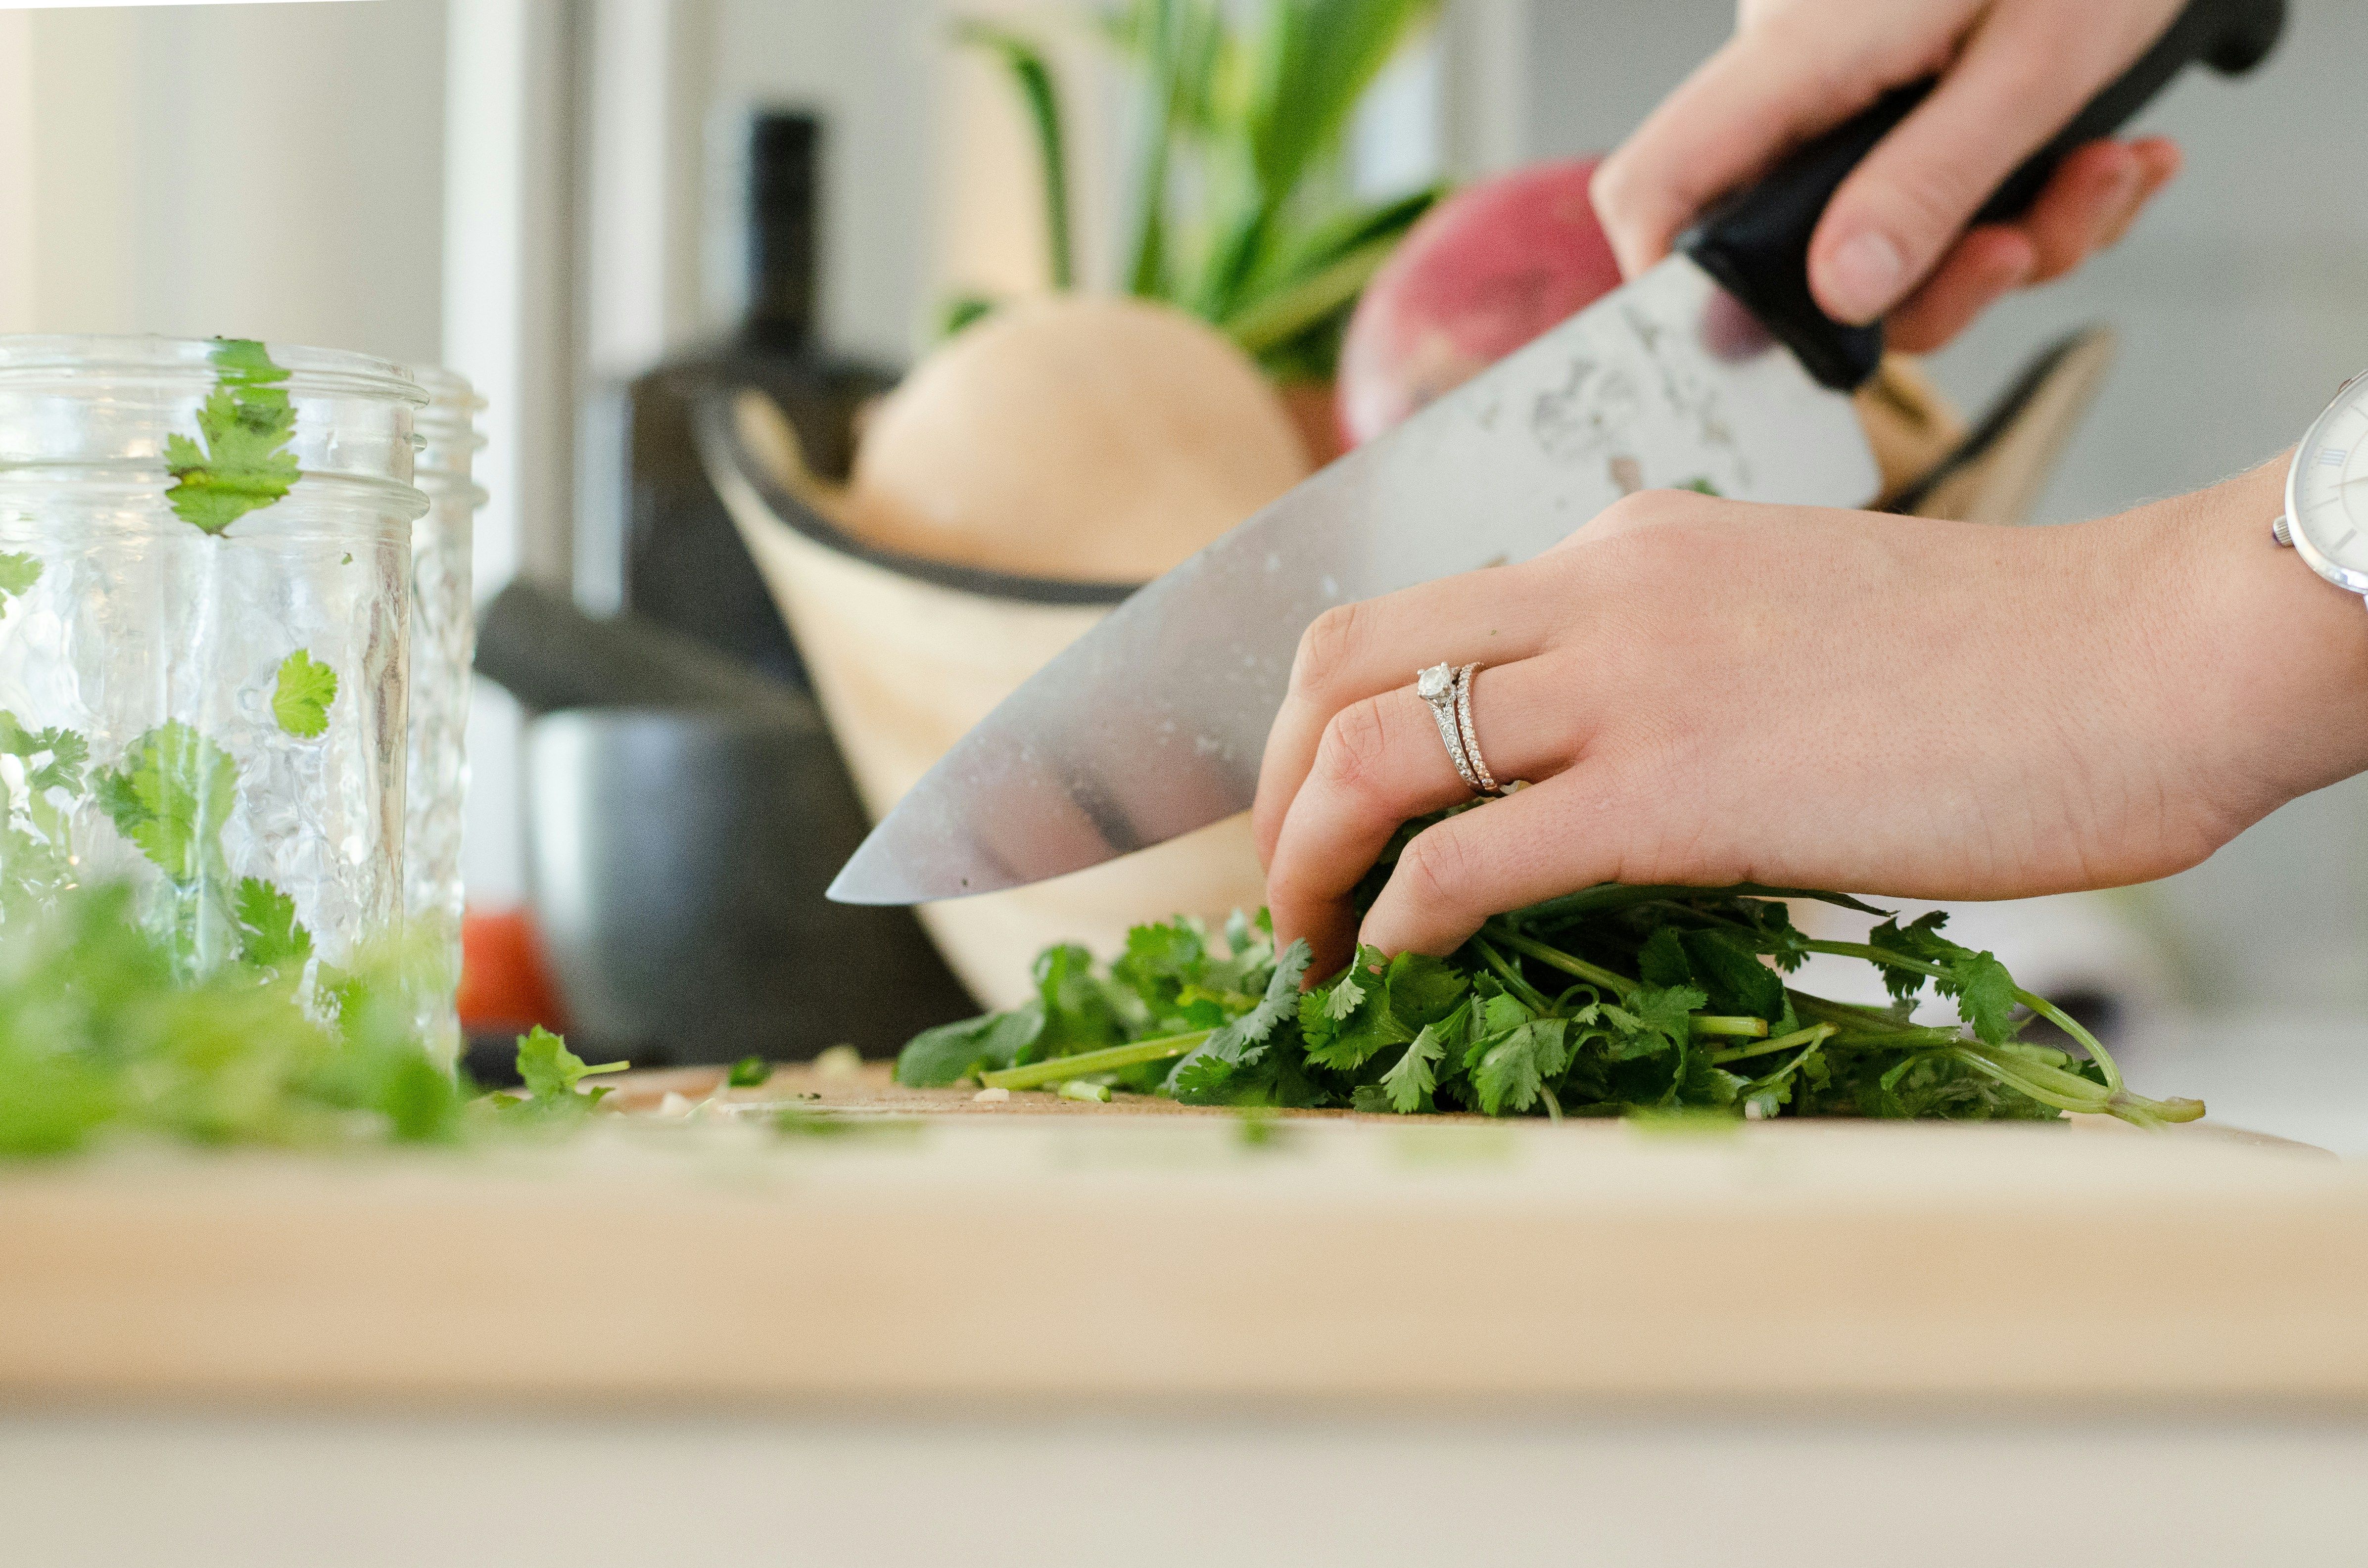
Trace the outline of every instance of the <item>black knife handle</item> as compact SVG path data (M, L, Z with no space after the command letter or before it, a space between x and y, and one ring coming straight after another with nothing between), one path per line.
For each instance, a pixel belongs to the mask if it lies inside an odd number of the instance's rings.
M1882 324L1850 327L1831 320L1815 301L1808 279L1809 244L1829 202L1848 176L1933 89L1930 79L1888 92L1869 109L1803 147L1767 177L1713 206L1678 245L1735 295L1828 387L1853 391L1874 373L1884 351ZM2003 222L2027 210L2068 153L2116 131L2189 64L2201 62L2227 75L2248 72L2268 56L2284 27L2286 0L2192 0L2157 43L2123 75L2109 85L2056 136L2013 173L1978 213L1975 222Z

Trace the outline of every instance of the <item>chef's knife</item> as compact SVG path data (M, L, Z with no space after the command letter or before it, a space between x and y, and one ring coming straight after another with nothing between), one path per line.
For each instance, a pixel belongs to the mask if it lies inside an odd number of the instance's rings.
M1082 869L1246 810L1301 634L1327 608L1539 552L1629 492L1646 487L1703 486L1733 499L1850 506L1872 501L1877 476L1848 393L1873 373L1884 351L1881 327L1841 327L1817 310L1807 281L1807 244L1842 180L1930 89L1928 83L1891 94L1707 214L1673 256L1383 437L1329 467L1128 600L1014 692L932 768L876 828L829 890L840 902L905 903L983 893ZM2284 0L2194 0L2151 51L2002 187L1978 221L2006 219L2027 209L2066 153L2115 131L2191 62L2240 74L2265 57L2283 27ZM1425 651L1408 648L1408 680Z

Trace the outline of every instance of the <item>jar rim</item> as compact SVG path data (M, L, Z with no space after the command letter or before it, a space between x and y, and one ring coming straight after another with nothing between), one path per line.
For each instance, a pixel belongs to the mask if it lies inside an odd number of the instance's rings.
M120 377L169 383L185 381L211 382L220 372L212 356L225 338L176 338L152 335L0 335L0 384L55 375ZM290 392L382 398L423 408L429 403L432 392L411 370L390 360L354 352L266 342L272 361L289 370Z

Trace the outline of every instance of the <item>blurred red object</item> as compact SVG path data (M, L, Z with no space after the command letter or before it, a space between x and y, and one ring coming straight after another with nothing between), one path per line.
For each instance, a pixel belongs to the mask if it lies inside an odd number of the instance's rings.
M1622 283L1620 268L1592 209L1588 188L1599 159L1588 157L1540 164L1468 187L1427 213L1367 288L1346 335L1339 363L1338 407L1342 434L1354 444L1369 441L1598 300Z
M485 912L469 911L462 921L463 962L457 1006L464 1030L470 1033L523 1031L538 1024L559 1033L566 1030L566 1018L529 913L522 908Z

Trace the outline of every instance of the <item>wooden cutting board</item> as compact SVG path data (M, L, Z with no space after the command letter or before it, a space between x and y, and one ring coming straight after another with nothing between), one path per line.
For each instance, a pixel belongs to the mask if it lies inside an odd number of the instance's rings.
M0 1172L0 1400L757 1403L869 1407L1045 1402L1101 1407L1335 1404L2123 1407L2168 1403L2368 1410L2368 1171L2298 1146L2199 1127L2150 1136L2114 1124L1963 1126L1780 1122L1709 1131L1334 1116L1258 1120L1144 1102L1102 1108L1020 1095L1003 1104L798 1071L735 1096L754 1115L619 1116L580 1142L552 1148L346 1158L135 1153ZM627 1103L653 1108L712 1084L713 1074L631 1083ZM771 1107L830 1111L776 1133Z

